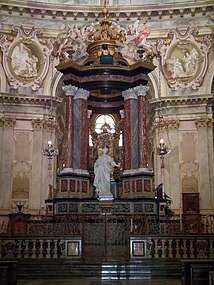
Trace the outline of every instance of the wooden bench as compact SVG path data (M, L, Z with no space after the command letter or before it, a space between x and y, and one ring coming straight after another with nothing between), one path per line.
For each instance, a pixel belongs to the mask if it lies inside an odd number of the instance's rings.
M2 260L0 260L0 285L17 285L17 267L18 261Z
M195 279L191 278L191 273L193 273L192 266L195 265L211 265L211 268L206 269L209 270L206 272L212 271L212 266L214 266L214 259L183 259L181 260L182 268L182 285L190 285L191 283L191 279L193 280ZM205 283L201 284L204 285L205 285ZM196 271L196 266L195 269ZM208 275L209 277L209 272ZM209 284L208 282L207 284Z

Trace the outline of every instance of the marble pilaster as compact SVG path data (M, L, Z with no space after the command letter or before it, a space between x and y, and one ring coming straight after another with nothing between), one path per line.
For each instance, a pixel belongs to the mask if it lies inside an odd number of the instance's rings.
M13 165L13 152L14 136L14 132L15 120L11 118L2 118L0 125L0 155L1 159L0 161L1 165L0 170L0 179L1 183L0 186L0 208L2 209L9 210L10 208L11 201L12 181L12 170L11 165Z
M88 110L87 99L89 95L89 91L82 89L78 89L74 97L74 137L73 158L73 167L77 169L87 169L88 155L88 131L89 133L88 126Z
M73 167L73 153L74 135L73 137L74 129L74 96L76 93L78 89L77 87L70 85L66 85L68 86L64 86L63 89L66 95L66 145L65 164L67 168Z
M196 121L196 125L198 130L198 154L199 168L200 178L199 183L201 202L201 209L212 209L213 207L213 183L213 147L213 139L211 134L212 132L211 124L204 119L205 120Z
M141 85L134 88L135 91L138 95L138 137L139 157L139 167L142 168L146 168L148 164L148 159L147 150L148 152L146 133L146 102L145 104L146 98L146 94L150 87Z
M132 140L132 101L133 99L137 99L137 96L133 89L130 89L122 92L122 96L124 97L124 170L131 169L132 167L132 144L131 146Z

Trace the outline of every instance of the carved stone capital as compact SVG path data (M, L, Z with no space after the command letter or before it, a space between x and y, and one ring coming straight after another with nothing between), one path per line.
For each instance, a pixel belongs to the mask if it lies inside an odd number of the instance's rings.
M32 124L33 130L44 130L51 131L57 128L57 124L54 118L46 118L42 119L38 118L36 119L32 119Z
M147 86L143 85L139 85L139 86L134 87L134 91L136 92L138 96L145 96L149 89L149 86L145 85Z
M67 86L63 86L62 88L66 95L66 96L70 96L68 95L73 96L74 96L78 89L78 87L71 85L65 85Z
M203 117L199 117L201 118L196 118L195 121L196 127L199 128L208 128L212 127L214 120L211 118Z
M4 117L0 118L0 128L9 129L13 129L15 127L16 119L14 118L13 118Z
M124 100L133 99L138 99L138 96L133 88L130 88L122 92L122 96L124 97Z
M157 118L154 124L154 127L158 129L159 131L172 130L178 130L180 124L179 120L175 120L162 118L158 118L158 120Z
M87 90L80 88L79 88L75 94L74 97L74 99L83 99L87 100L88 97L90 92Z

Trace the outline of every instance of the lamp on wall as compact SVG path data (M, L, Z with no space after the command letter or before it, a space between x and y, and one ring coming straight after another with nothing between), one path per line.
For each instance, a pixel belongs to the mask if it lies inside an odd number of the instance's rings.
M159 154L161 161L161 168L164 168L164 156L170 152L170 150L165 144L164 139L161 138L159 144L156 148L156 152L158 156Z
M48 143L48 147L44 149L42 149L42 153L45 157L46 155L48 159L48 170L51 170L52 169L51 162L51 161L54 156L58 156L59 152L57 148L53 148L53 144L51 140L49 140Z

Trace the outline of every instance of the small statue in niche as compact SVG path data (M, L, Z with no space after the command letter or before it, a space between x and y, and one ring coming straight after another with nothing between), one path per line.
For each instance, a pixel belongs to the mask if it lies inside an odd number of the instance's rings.
M102 154L99 157L95 163L94 167L94 171L95 177L93 185L96 187L95 191L99 199L113 199L113 196L111 192L111 174L113 171L114 167L120 167L120 164L116 164L112 157L111 156L107 154L109 150L108 144L107 146L106 144L102 150Z

